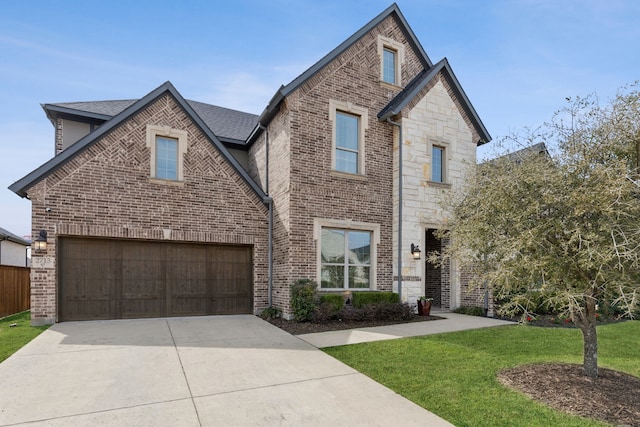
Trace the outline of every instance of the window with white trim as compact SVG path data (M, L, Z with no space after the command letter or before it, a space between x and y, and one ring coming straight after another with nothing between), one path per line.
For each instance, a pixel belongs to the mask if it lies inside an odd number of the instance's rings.
M150 178L161 181L172 182L170 181L180 182L184 181L184 156L187 150L187 132L182 130L172 128L168 126L151 125L147 125L147 146L150 150Z
M351 114L340 111L336 111L336 134L335 138L336 148L336 157L335 168L337 171L355 174L359 173L358 167L359 147L359 125L360 117L356 115Z
M379 35L377 42L377 49L380 60L380 81L397 86L402 86L402 65L404 62L404 44L390 38Z
M178 140L173 138L168 138L160 136L156 136L156 164L155 177L159 179L172 180L177 180L178 147Z
M376 282L377 248L380 243L380 224L359 222L348 219L343 220L315 218L313 235L317 246L317 280L320 290L333 291L349 289L354 290L377 290Z
M392 84L396 84L396 51L386 47L383 47L383 60L382 81Z
M332 169L338 172L357 175L365 175L365 156L364 152L365 148L365 131L368 126L368 110L364 108L353 105L353 103L330 100L329 105L329 118L332 123Z
M371 283L370 279L371 269L371 232L366 231L322 228L321 239L321 289L369 289Z

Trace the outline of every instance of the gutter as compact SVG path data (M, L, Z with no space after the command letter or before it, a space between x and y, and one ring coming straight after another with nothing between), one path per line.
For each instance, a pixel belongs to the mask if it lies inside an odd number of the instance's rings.
M273 287L273 200L269 195L269 134L268 129L259 123L257 128L265 132L265 193L267 196L267 201L269 209L268 220L268 307L271 308L273 303L272 301Z
M403 143L403 135L401 123L392 121L388 116L385 121L388 123L397 127L399 131L399 148L398 152L399 164L398 177L399 175L398 188L398 195L399 199L398 208L398 236L397 257L398 285L398 291L399 299L402 303L402 212L403 200L402 196L403 192L403 171L402 167L403 161L402 147Z

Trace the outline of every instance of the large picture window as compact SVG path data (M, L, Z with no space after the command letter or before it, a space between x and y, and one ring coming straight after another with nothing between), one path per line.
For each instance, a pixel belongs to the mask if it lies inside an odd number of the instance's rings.
M321 289L369 289L371 285L371 251L372 233L367 231L322 228L321 237Z

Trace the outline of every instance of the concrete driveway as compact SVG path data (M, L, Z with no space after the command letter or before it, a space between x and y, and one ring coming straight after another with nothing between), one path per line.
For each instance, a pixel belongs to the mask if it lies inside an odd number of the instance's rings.
M254 316L244 315L61 323L53 326L0 365L0 425L57 426L285 426L390 426L452 426L446 422L301 340Z

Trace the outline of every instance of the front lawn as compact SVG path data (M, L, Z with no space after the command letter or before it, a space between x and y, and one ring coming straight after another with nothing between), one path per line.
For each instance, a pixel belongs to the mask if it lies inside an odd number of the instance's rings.
M0 319L0 363L48 328L48 326L44 326L34 327L30 325L30 312L27 311ZM12 323L16 325L11 327Z
M505 368L534 363L549 362L582 363L582 335L579 329L542 328L529 326L506 326L492 328L329 348L324 351L459 427L536 426L572 426L579 427L608 425L565 414L549 408L501 385L496 378L497 373ZM619 370L640 377L640 320L598 327L599 343L599 366Z

